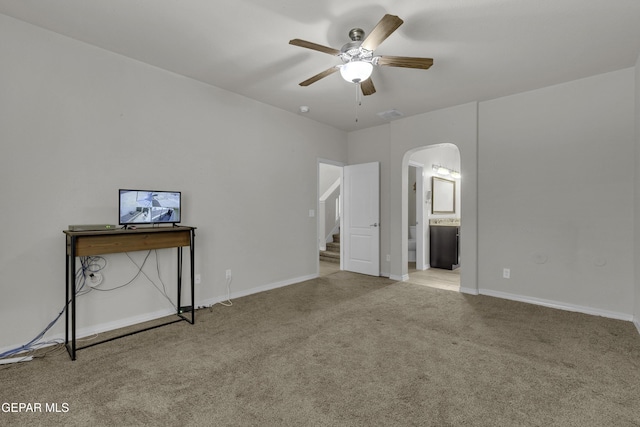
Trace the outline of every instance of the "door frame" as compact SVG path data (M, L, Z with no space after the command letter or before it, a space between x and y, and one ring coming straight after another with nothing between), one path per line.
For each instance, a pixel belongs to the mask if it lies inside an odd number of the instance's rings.
M321 158L317 158L316 185L316 236L315 243L316 275L320 274L319 256L318 251L320 240L326 237L320 235L320 217L319 213L320 207L320 164L325 164L338 167L340 168L340 211L343 211L342 201L343 187L343 169L346 164L342 162ZM341 214L340 221L340 237L342 240L343 219ZM342 244L341 247L340 269L343 270L343 263Z
M425 221L424 208L425 204L424 199L424 164L410 160L408 166L416 168L416 222L416 270L423 270L427 269L427 263L425 263L425 232L426 228L424 223ZM422 179L418 179L419 176Z

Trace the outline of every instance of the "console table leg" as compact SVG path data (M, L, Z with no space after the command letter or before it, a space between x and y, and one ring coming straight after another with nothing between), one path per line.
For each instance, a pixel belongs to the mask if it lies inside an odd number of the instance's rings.
M190 249L190 268L191 284L190 288L191 294L191 304L192 308L191 315L191 324L195 324L195 285L194 287L195 279L195 233L193 229L191 230Z
M76 361L76 289L76 253L75 249L76 245L75 237L71 237L70 260L69 273L71 278L69 291L71 294L70 296L71 304L71 359Z

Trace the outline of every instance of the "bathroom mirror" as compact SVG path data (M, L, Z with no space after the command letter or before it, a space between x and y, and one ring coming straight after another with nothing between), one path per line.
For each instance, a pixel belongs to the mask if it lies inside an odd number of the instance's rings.
M455 192L456 182L451 180L446 179L433 176L432 179L432 214L448 214L455 213Z

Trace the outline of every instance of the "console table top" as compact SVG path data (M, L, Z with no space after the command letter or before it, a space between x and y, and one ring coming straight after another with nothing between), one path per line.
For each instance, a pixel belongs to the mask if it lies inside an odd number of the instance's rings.
M109 235L116 234L126 234L147 233L170 232L188 231L195 230L197 227L185 226L173 226L171 227L137 227L134 229L129 228L127 229L121 228L117 229L101 230L74 231L70 230L63 230L63 233L69 236L76 236L99 235L105 234Z

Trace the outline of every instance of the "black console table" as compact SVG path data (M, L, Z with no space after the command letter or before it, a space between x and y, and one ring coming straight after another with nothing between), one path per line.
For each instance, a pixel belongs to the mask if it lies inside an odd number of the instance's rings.
M195 245L194 247L195 227L181 226L171 227L148 227L133 229L123 229L92 231L62 231L66 236L66 284L65 337L65 345L72 360L76 360L76 352L81 349L162 326L182 321L188 321L191 325L195 323L194 271ZM157 249L177 248L177 317L161 324L148 327L125 334L89 344L78 348L76 341L76 257ZM183 247L190 246L190 306L181 309L182 271ZM191 312L189 317L182 314Z

